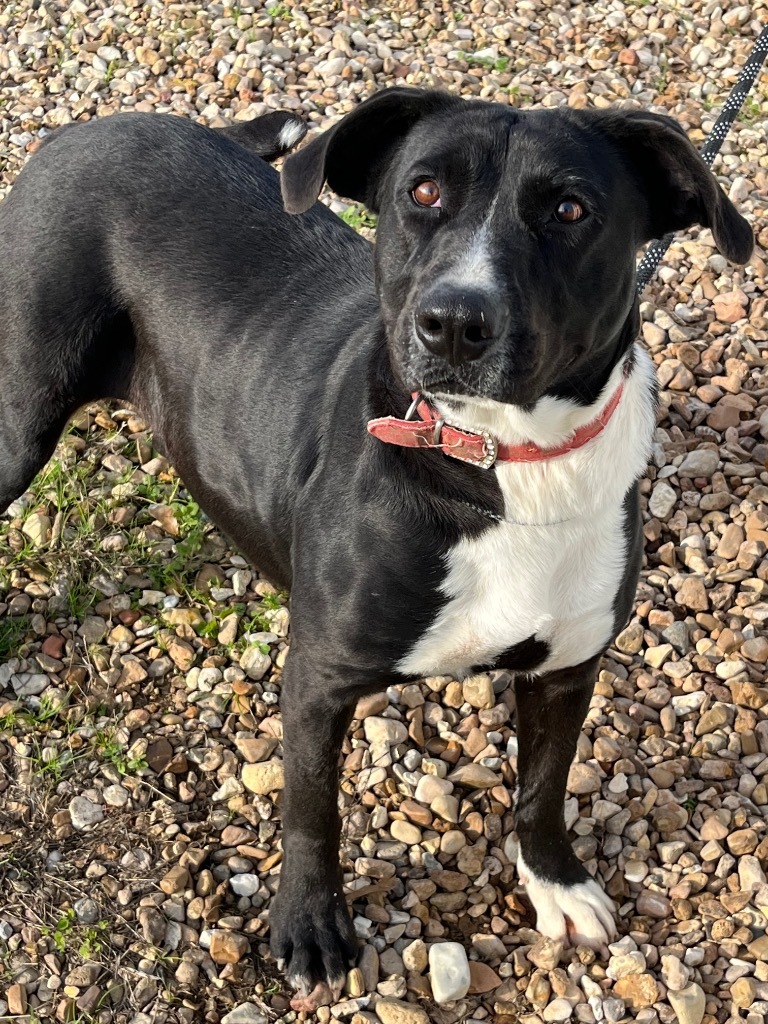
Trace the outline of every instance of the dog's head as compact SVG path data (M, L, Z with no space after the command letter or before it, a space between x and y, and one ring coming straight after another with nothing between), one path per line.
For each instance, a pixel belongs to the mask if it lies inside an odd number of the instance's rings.
M641 111L552 109L528 111L416 89L394 88L375 95L286 161L281 178L287 211L303 213L315 202L325 180L340 195L362 202L379 215L377 238L377 286L395 370L407 389L476 397L529 406L545 393L557 393L565 381L584 382L613 365L636 333L635 266L637 249L649 240L696 223L709 227L722 254L735 263L746 263L753 249L753 232L728 199L679 125L670 118Z

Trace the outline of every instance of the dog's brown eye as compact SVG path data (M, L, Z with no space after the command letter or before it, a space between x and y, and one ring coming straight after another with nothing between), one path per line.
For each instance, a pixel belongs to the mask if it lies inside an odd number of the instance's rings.
M561 202L558 206L555 212L555 218L562 223L573 223L579 220L583 217L584 213L582 206L577 201L568 199Z
M441 206L440 190L438 184L432 180L423 181L413 189L412 194L414 201L420 206L436 208Z

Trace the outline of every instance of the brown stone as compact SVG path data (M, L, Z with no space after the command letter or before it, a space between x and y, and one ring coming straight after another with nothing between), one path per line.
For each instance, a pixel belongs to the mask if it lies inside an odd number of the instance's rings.
M277 740L269 738L237 737L235 743L239 751L247 762L252 763L256 763L268 760L274 751L277 745Z
M659 992L657 982L650 973L628 975L616 981L614 985L614 992L620 998L632 1009L638 1009L650 1006L659 999Z
M210 947L209 951L211 958L215 963L226 964L237 964L249 950L249 942L245 935L232 931L220 929L215 929L211 933Z
M492 991L501 985L501 980L497 973L489 966L479 961L471 961L469 965L470 973L470 981L469 994L482 994Z
M19 984L12 984L6 991L6 1000L8 1004L8 1011L11 1018L26 1014L27 1006L27 1001L26 986Z
M162 891L169 895L180 893L191 887L192 883L191 877L188 870L179 864L175 864L160 881L159 885Z
M166 768L173 757L173 749L169 741L165 737L161 737L148 744L146 755L146 759L149 765L157 774L161 774Z
M193 666L195 658L195 651L191 644L177 637L173 637L168 642L168 655L180 671L186 672Z
M709 599L703 581L695 577L687 577L677 593L676 598L679 604L694 611L706 611L709 607Z
M712 300L717 319L723 323L733 324L747 315L748 297L740 288L729 292L719 294Z

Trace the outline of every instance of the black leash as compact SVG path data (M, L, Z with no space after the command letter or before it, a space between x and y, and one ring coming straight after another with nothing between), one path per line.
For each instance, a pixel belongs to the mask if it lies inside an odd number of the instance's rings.
M720 149L730 127L741 109L768 54L768 25L762 29L743 69L709 135L700 152L705 163L711 167L713 161ZM651 243L639 263L637 269L637 292L641 293L650 280L672 241L674 237L671 233Z

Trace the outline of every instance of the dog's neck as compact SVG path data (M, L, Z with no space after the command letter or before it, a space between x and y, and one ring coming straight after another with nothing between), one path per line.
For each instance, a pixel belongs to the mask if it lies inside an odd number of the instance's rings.
M631 350L612 370L597 399L588 405L579 405L567 398L545 395L530 409L477 397L426 395L446 422L466 430L481 433L487 430L502 445L523 445L531 443L543 449L554 448L568 440L580 428L592 423L621 387L627 360L632 358Z
M627 362L633 358L633 340L637 333L636 305L631 311L613 344L607 346L607 355L585 375L560 386L555 393L542 396L530 409L480 397L425 393L430 401L447 422L473 432L489 431L501 444L517 445L529 442L543 448L557 447L573 435L575 431L593 421L621 385Z

